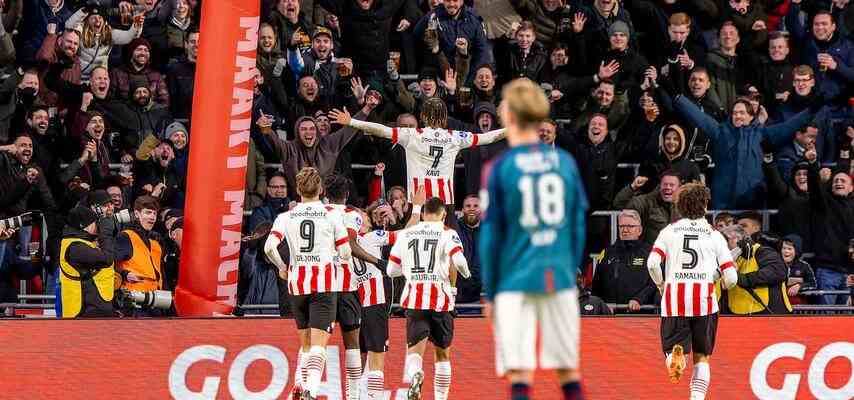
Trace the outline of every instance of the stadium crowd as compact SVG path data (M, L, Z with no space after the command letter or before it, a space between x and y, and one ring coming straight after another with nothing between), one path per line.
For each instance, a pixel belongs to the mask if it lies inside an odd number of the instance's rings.
M854 127L854 7L847 0L402 0L261 0L251 137L246 182L246 234L250 237L297 201L294 178L302 167L313 166L324 176L349 180L349 203L364 211L367 229L401 230L410 216L403 148L335 122L329 111L348 109L356 119L403 127L419 127L422 104L437 97L447 105L450 129L482 133L501 127L496 112L502 84L522 76L539 83L551 102L551 118L540 125L541 140L572 152L579 166L592 212L618 210L618 241L610 244L608 217L589 216L587 253L595 253L596 273L586 267L589 289L583 293L583 312L604 312L601 302L627 304L631 312L657 303L658 294L644 266L656 234L675 218L674 197L683 183L703 180L711 189L713 210L736 210L711 215L739 258L739 291L725 294L737 313L791 312L790 303L846 304L850 296L801 296L805 289L848 290L854 286L854 196L852 192ZM19 280L44 275L43 290L52 294L66 255L92 267L114 259L121 286L133 290L174 289L177 282L192 118L205 118L192 114L201 0L0 0L0 219L25 215L20 227L0 229L0 302L17 302ZM503 141L462 151L455 178L459 219L456 224L473 277L459 281L458 303L479 302L481 293L477 239L481 213L478 196L482 166L507 148ZM287 296L285 286L258 246L264 240L246 240L240 270L240 304L278 304ZM64 236L92 240L99 236L112 236L107 260L60 244ZM84 229L102 215L119 215L123 209L136 216L94 233ZM779 209L763 230L764 210Z

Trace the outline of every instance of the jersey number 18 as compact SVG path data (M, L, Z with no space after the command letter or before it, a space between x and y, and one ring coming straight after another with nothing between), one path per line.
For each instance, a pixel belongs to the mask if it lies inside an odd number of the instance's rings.
M559 175L554 173L548 173L538 176L524 175L517 184L522 197L522 211L519 222L524 227L536 227L542 223L548 225L557 225L562 223L565 215L564 184Z

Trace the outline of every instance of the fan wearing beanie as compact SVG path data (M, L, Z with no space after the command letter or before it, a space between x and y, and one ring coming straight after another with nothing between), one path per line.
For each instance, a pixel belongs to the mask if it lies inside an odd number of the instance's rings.
M61 273L57 314L64 318L109 317L114 315L112 303L115 277L113 266L114 261L116 228L112 220L107 218L99 220L98 214L90 208L78 205L69 212L61 240L59 261Z

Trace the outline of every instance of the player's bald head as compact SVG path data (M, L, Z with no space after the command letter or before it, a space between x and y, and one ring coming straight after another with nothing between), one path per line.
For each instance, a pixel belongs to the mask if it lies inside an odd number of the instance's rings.
M550 105L542 89L532 81L526 78L514 80L505 86L502 92L502 100L499 112L504 126L517 128L523 130L536 129L540 123L549 117Z

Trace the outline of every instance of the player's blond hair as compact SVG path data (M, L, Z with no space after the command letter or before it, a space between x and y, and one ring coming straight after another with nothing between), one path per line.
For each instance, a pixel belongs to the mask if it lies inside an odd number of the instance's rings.
M319 196L323 185L323 180L317 169L310 167L303 167L296 176L297 191L301 197L308 198L315 198Z
M511 82L504 87L502 92L503 104L506 112L513 116L515 123L519 129L531 129L536 128L539 123L549 118L550 108L549 102L541 88L532 81L526 78L521 78Z
M704 218L710 199L710 191L703 183L690 183L681 186L677 194L676 204L677 210L682 217L692 219L697 219Z

